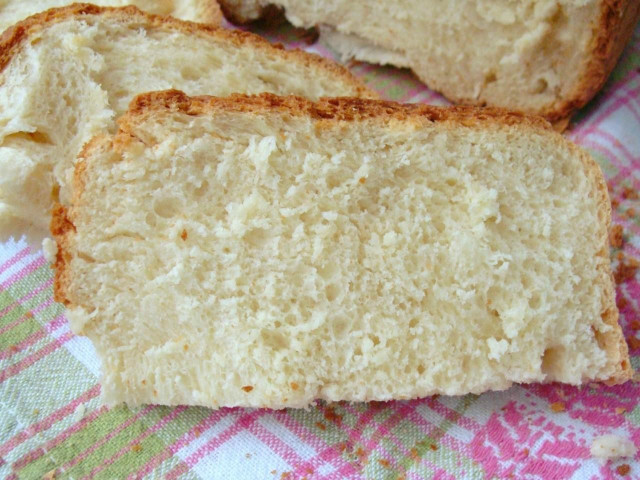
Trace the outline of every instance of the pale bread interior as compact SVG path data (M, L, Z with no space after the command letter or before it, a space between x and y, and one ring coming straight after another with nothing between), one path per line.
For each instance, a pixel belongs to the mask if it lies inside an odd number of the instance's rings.
M68 213L72 225L57 237L61 253L57 285L75 331L90 338L102 356L104 396L110 402L270 407L306 406L315 399L364 401L419 397L437 393L452 395L508 388L512 383L622 381L629 377L628 353L618 323L609 268L607 234L609 207L601 172L588 155L539 123L508 123L499 117L449 114L438 122L407 108L360 102L316 114L307 103L280 100L237 97L233 100L195 99L186 109L143 107L126 116L116 137L96 138L77 167L73 204ZM341 122L337 116L356 116Z
M48 230L53 201L68 202L68 183L77 154L93 134L115 132L115 119L124 112L135 94L156 89L179 88L189 93L225 95L235 92L295 94L315 99L321 96L350 96L371 95L345 70L309 54L287 52L273 47L254 36L220 30L206 30L172 20L153 20L136 10L109 10L96 14L73 14L62 9L57 20L47 23L40 28L36 19L28 35L14 51L2 74L0 91L0 238L27 233L36 243Z
M603 8L601 0L480 0L471 2L464 0L400 0L396 1L326 0L221 0L222 5L238 20L250 20L260 15L263 6L273 4L283 7L286 16L294 25L307 28L317 26L326 42L341 55L343 60L353 59L411 68L422 81L455 102L493 105L556 118L571 112L558 110L565 100L575 99L588 67Z
M220 20L219 6L215 0L94 0L90 3L100 6L122 7L128 5L133 5L149 13L163 15L170 15L183 20L213 24L218 24ZM75 2L68 0L0 0L0 31L4 31L14 24L34 14L53 8L65 6Z

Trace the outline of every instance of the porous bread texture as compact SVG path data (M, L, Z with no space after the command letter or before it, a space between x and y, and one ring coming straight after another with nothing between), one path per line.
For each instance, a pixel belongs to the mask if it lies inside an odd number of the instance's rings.
M156 89L179 88L191 94L209 94L226 95L234 92L295 94L316 99L322 96L376 96L358 82L346 69L315 55L275 47L255 35L184 22L172 18L146 14L133 7L105 8L84 4L50 11L35 16L7 31L0 40L0 68L2 72L0 87L0 237L27 235L35 243L47 234L53 201L68 202L68 181L73 172L73 164L83 145L95 134L116 132L115 118L125 112L134 94Z
M552 131L544 121L493 110L443 109L352 99L323 100L316 104L295 97L281 98L274 95L190 98L176 91L142 95L133 101L115 136L97 137L88 145L76 167L71 207L57 209L52 227L58 246L55 288L56 300L66 303L73 330L90 338L102 358L104 399L111 402L263 407L304 407L318 399L359 401L405 399L440 393L454 395L506 389L514 382L624 382L632 373L614 299L608 252L609 202L601 171L587 154Z
M160 15L169 15L184 20L219 25L222 17L218 3L214 0L95 0L91 3L100 6L120 7L128 5L133 5L147 12ZM2 32L16 23L30 16L49 9L63 7L74 2L67 0L0 0L0 28Z
M498 106L541 115L554 122L561 122L589 101L606 81L640 17L640 0L482 0L472 1L406 0L369 2L361 0L221 0L221 6L235 20L249 20L259 15L264 5L273 4L283 7L287 18L296 26L308 27L319 26L322 37L346 59L350 58L411 68L422 81L454 102Z

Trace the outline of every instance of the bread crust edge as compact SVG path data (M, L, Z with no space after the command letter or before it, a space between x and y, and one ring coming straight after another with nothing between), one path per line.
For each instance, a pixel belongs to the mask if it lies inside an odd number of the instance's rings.
M138 22L149 28L160 28L229 42L238 47L249 45L264 53L280 55L285 59L324 70L354 89L354 96L366 98L378 98L378 94L368 88L346 68L321 56L300 50L287 50L280 44L273 44L253 33L225 29L219 26L184 21L168 16L156 15L144 12L134 6L116 7L101 7L86 3L77 3L64 7L51 9L31 16L6 30L0 37L0 72L3 72L30 37L48 27L72 18L80 18L88 16L100 16L122 22L131 21ZM211 8L211 15L215 15L216 6ZM222 20L219 13L217 19Z

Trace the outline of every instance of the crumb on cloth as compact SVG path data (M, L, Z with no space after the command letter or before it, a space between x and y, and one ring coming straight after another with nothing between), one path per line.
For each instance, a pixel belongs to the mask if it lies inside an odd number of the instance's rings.
M604 465L608 460L625 457L632 457L636 455L637 450L633 442L626 438L612 434L608 434L597 437L593 441L590 450L592 456L599 460Z

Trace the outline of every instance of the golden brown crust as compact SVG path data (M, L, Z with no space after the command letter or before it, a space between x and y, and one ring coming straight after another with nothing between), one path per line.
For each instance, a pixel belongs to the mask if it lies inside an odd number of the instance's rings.
M200 36L215 41L228 42L236 46L251 46L263 54L278 55L287 60L324 70L354 89L353 95L368 98L378 98L377 94L367 88L345 68L331 61L317 55L298 50L285 50L281 45L273 45L260 37L251 33L225 29L215 26L178 20L172 17L155 15L146 13L133 6L119 7L99 7L94 5L78 3L65 7L49 10L30 17L6 30L0 38L0 71L3 71L30 36L35 34L50 26L72 18L82 18L86 21L91 15L125 23L137 23L146 28L162 29Z
M616 304L614 283L610 261L609 229L611 224L611 206L606 181L600 168L592 157L582 149L570 144L579 155L583 163L587 176L592 180L597 201L599 224L599 235L601 247L597 255L603 260L600 264L602 284L605 290L603 302L603 308L602 321L613 328L605 333L596 333L596 338L600 346L605 350L614 370L614 374L603 382L609 385L614 385L626 382L634 375L630 362L628 347L619 323L619 312Z
M57 244L57 248L56 259L54 267L55 274L53 290L54 292L54 300L67 306L71 304L67 294L70 279L69 266L71 259L70 249L68 248L69 236L75 232L75 227L68 217L67 209L58 203L52 210L52 217L50 227L51 232Z
M252 112L256 113L282 111L294 116L308 116L318 120L355 121L371 118L386 121L392 120L405 121L411 119L430 122L450 121L467 126L494 124L505 125L524 125L545 130L552 130L552 126L542 118L496 108L485 108L469 106L442 107L418 104L400 104L393 102L349 97L337 98L323 98L315 103L303 98L295 96L283 97L268 93L253 95L235 94L225 98L206 96L190 97L177 89L164 91L144 93L135 97L131 102L127 113L118 121L122 132L128 130L127 125L153 112L165 110L180 111L190 115L199 115L219 111Z
M602 87L610 75L632 34L635 26L640 18L640 0L601 0L600 15L597 24L593 26L593 35L587 57L584 62L581 77L572 93L566 96L567 98L555 103L541 113L552 122L557 122L570 117L576 110L584 106Z

